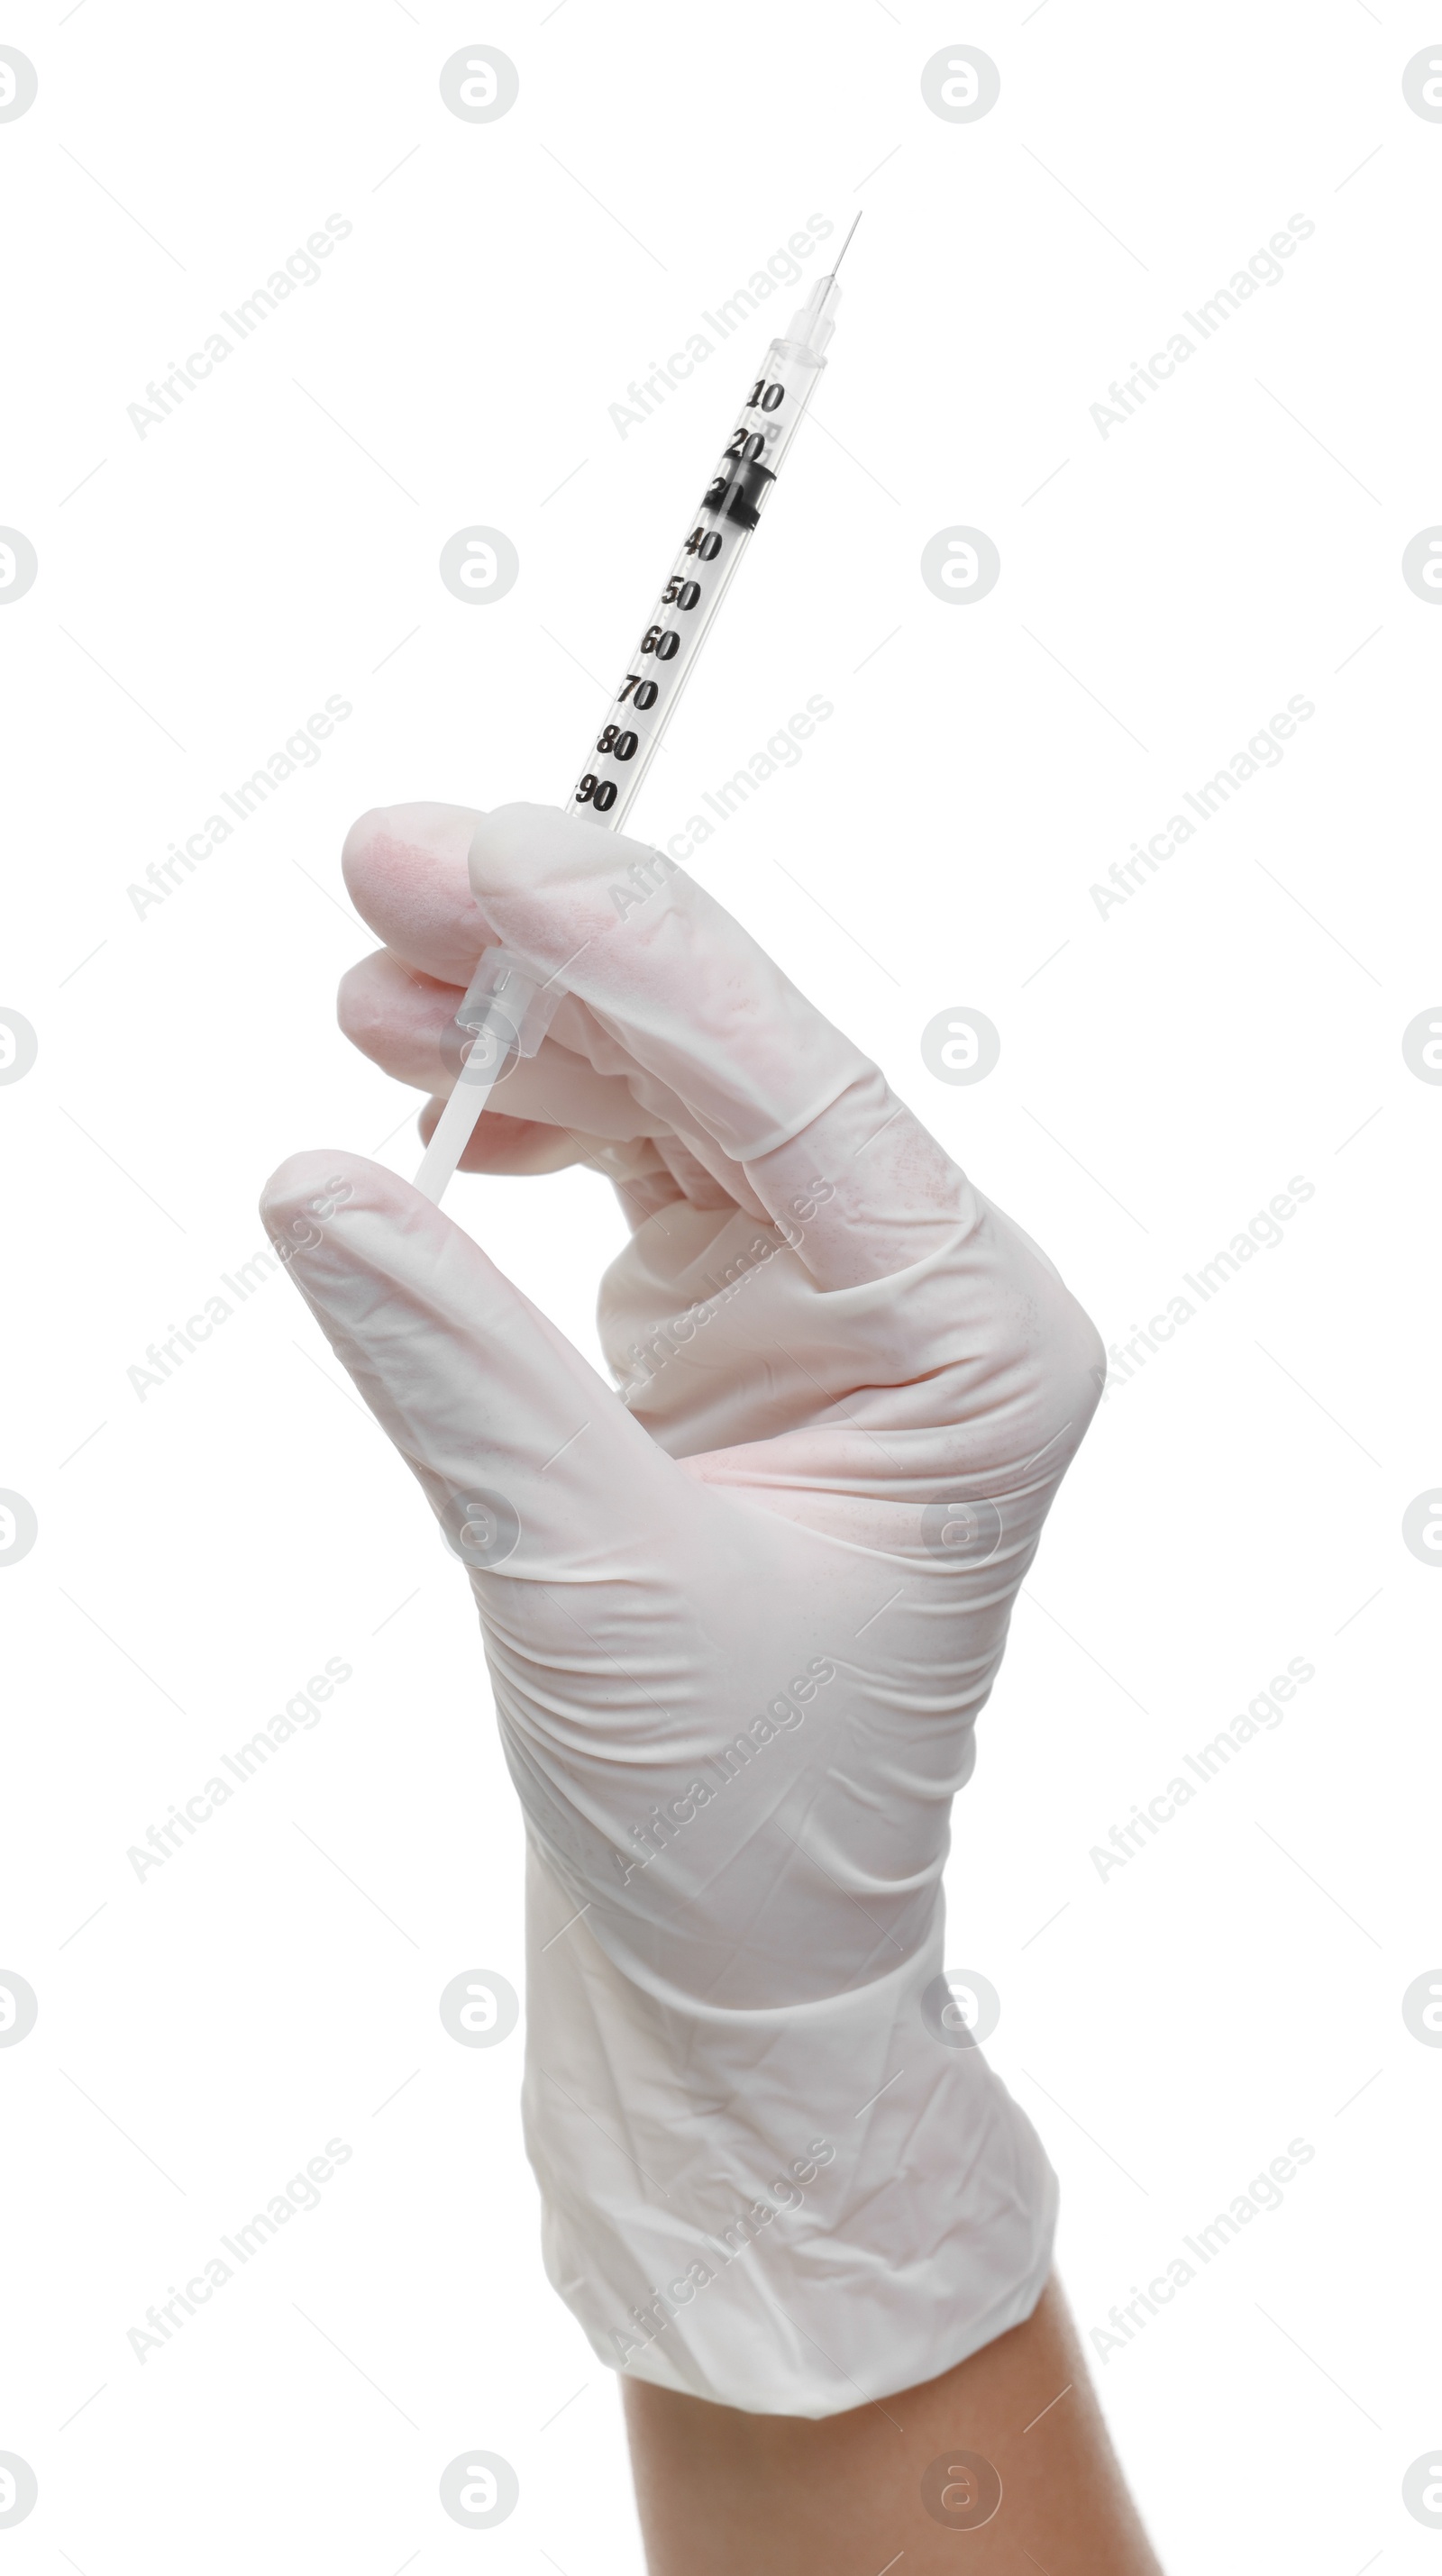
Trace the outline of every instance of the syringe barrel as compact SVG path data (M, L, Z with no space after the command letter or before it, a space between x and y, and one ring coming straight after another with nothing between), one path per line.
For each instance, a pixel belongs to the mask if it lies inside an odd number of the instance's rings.
M416 1188L438 1205L492 1092L521 1058L531 1058L538 1050L564 993L559 985L501 947L485 948L469 987L442 1041L442 1053L454 1075L454 1084L416 1176Z
M773 340L696 510L666 585L633 654L567 808L612 829L620 827L645 775L824 368L838 294L834 271L819 279L786 336ZM493 1089L519 1057L535 1053L562 994L557 978L542 985L523 960L494 949L485 953L444 1044L454 1048L457 1077L417 1176L417 1188L438 1204Z
M773 340L689 525L667 582L632 655L566 809L618 829L637 793L805 412L826 359L800 339L780 338Z

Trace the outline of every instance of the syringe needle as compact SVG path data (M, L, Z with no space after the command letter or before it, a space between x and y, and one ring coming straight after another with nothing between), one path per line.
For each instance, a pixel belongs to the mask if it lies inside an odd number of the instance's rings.
M771 342L704 494L690 516L689 530L589 755L566 809L614 831L622 825L762 510L822 372L840 291L835 272L861 218L858 211L831 272L816 276L808 301L793 316L787 333ZM502 948L487 948L453 1024L454 1044L474 1035L476 1043L436 1125L416 1185L438 1204L488 1098L516 1058L534 1056L565 993L564 972L544 979L527 960Z
M861 215L864 210L859 210L837 256L831 275L834 277L840 265L850 241L861 219Z

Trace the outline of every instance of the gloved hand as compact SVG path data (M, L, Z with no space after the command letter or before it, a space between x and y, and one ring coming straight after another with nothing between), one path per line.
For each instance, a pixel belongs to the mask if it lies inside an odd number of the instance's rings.
M452 1219L376 1164L333 1150L293 1157L267 1185L266 1222L323 1329L471 1568L499 1724L529 1836L527 2143L540 2182L548 2271L610 2365L743 2409L821 2416L934 2376L1029 2314L1048 2274L1056 2185L1032 2129L945 2005L942 1882L950 1815L1046 1511L1098 1400L1104 1363L1098 1336L1046 1256L968 1181L854 1045L829 1026L710 895L655 853L551 808L515 804L487 816L422 806L364 817L345 847L350 895L387 945L345 980L342 1025L401 1080L446 1089L442 1041L482 945L498 941L568 989L540 1051L493 1094L464 1168L544 1171L581 1158L615 1178L635 1231L600 1285L600 1334L621 1391L607 1385Z

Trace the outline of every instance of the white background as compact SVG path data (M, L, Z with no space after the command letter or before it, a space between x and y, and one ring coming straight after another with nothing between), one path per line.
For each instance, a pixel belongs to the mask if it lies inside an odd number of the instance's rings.
M351 817L386 800L561 798L750 376L805 289L784 290L624 438L609 409L816 212L856 236L828 374L632 829L661 841L815 692L836 715L709 844L696 868L1046 1250L1117 1345L1298 1174L1314 1197L1102 1410L1052 1516L956 1821L948 1951L1002 1994L993 2055L1063 2175L1062 2274L1086 2331L1299 2137L1315 2149L1282 2198L1097 2371L1117 2442L1168 2571L1435 2567L1442 2542L1403 2509L1403 2472L1442 2432L1425 2358L1439 2282L1427 2202L1442 2057L1403 2027L1402 1991L1435 1963L1436 1704L1422 1656L1437 1576L1402 1544L1402 1512L1436 1474L1434 1135L1442 1098L1403 1063L1402 1029L1436 1001L1435 726L1442 619L1401 580L1404 543L1440 518L1435 347L1439 126L1410 111L1400 77L1437 15L1395 0L944 9L871 0L760 11L258 0L236 13L87 0L3 13L40 93L0 134L9 389L0 516L36 546L39 578L0 615L11 858L3 994L39 1032L36 1069L1 1093L10 1223L3 1484L34 1505L39 1541L2 1575L11 1667L2 1960L39 1994L35 2031L0 2057L10 2169L1 2445L34 2465L40 2503L0 2544L15 2571L469 2568L627 2576L641 2567L614 2385L544 2281L516 2107L521 2044L459 2049L437 2017L442 1985L478 1965L521 1983L520 1826L494 1735L468 1589L422 1502L278 1275L142 1400L126 1373L260 1247L259 1183L289 1149L336 1142L412 1169L408 1099L338 1037L333 984L372 943L345 903L337 855ZM594 1284L623 1227L599 1181L461 1182L453 1212L590 1353ZM333 1656L354 1676L265 1772L141 1884L125 1853ZM1297 1656L1316 1677L1189 1810L1103 1881L1090 1849ZM126 2334L335 2136L354 2152L305 2214L142 2364ZM143 917L126 891L334 693L354 708L310 767ZM1104 918L1089 891L1296 693L1316 714L1191 844ZM173 415L139 436L126 411L334 211L350 237ZM1297 212L1315 233L1135 416L1103 437L1089 410ZM439 2473L469 2443L515 2462L521 2506L484 2538L442 2514ZM437 578L444 540L476 522L512 537L522 573L504 601L465 606ZM1003 574L985 601L944 604L919 578L925 541L959 523L993 537ZM974 1090L932 1079L918 1034L953 1004L997 1022L1001 1062ZM439 67L477 39L512 57L520 99L492 125L448 113ZM992 54L1001 100L973 125L928 110L921 67L956 40Z

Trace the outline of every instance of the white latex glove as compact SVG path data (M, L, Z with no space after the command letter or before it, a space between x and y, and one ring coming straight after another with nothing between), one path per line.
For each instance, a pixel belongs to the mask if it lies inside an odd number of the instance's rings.
M346 844L351 895L388 944L343 987L342 1023L402 1079L446 1089L438 1046L482 945L496 940L569 988L538 1058L515 1069L483 1120L466 1167L543 1170L582 1157L615 1176L637 1231L601 1282L600 1332L625 1396L608 1386L452 1220L383 1168L336 1150L294 1157L267 1186L266 1219L329 1340L470 1564L500 1726L529 1835L527 2143L540 2184L547 2270L607 2363L749 2410L821 2416L934 2376L1029 2314L1048 2273L1056 2184L1032 2129L974 2045L941 1984L948 1819L1047 1509L1098 1400L1104 1362L1097 1334L1045 1255L968 1181L852 1044L826 1023L712 896L653 852L551 809L517 804L485 816L426 806L367 816Z

